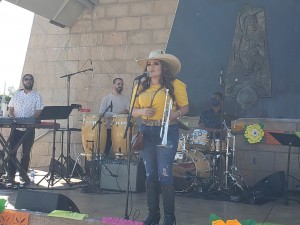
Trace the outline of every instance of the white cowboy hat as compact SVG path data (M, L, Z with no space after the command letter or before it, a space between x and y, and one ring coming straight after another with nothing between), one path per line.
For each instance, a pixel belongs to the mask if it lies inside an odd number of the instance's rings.
M165 62L169 65L171 72L175 75L179 73L181 69L181 64L178 58L173 55L169 54L166 54L165 51L161 50L155 50L150 53L148 58L140 59L136 59L137 64L143 69L145 70L148 60L153 59L155 59L160 60Z

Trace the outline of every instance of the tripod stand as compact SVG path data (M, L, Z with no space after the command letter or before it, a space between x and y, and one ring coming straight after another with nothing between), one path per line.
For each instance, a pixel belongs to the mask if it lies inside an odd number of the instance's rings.
M245 182L243 178L238 171L236 164L236 157L235 153L236 149L235 150L236 142L235 135L232 134L230 129L227 127L225 122L224 128L225 126L227 133L226 139L227 137L226 156L226 160L225 179L225 189L229 189L229 185L228 178L230 178L232 182L233 186L236 186L244 192L246 193L249 192L250 189L246 182ZM232 158L231 157L232 160L230 168L229 166L229 158L230 152L229 154L230 144L230 139L232 139L232 154L231 152ZM238 180L242 181L243 185L243 186L240 184Z
M71 77L73 76L80 73L84 73L88 71L93 71L92 67L91 69L81 70L77 72L61 76L60 78L63 78L67 77L67 106L70 106L70 95ZM67 159L69 159L70 155L71 133L69 119L69 117L65 118L67 119ZM67 179L69 176L68 172L70 171L70 169L69 160L66 161L67 175Z
M48 189L51 183L51 186L55 185L54 184L55 174L59 175L63 179L68 183L68 182L64 177L62 174L55 170L55 169L59 162L58 160L55 160L55 153L56 149L55 145L56 131L57 131L56 122L57 119L67 119L69 116L73 108L73 106L45 106L42 111L38 119L41 120L54 120L53 131L53 141L52 152L52 156L49 168L49 172L36 184L37 186L45 179L50 175L50 179L48 181Z
M215 190L216 190L230 195L234 193L231 193L236 191L236 188L240 189L243 193L249 194L249 192L251 192L249 187L240 174L237 168L236 164L235 155L235 151L236 141L235 137L236 136L231 133L231 129L227 126L225 121L224 119L223 125L226 130L226 141L225 162L225 166L224 177L220 178L217 176L213 176L213 181L208 191Z
M98 160L95 160L96 158L99 159L99 164L97 164L98 168L100 168L99 175L100 175L99 180L101 183L101 177L102 163L103 165L102 160L100 152L100 148L101 134L100 136L101 129L102 119L107 111L111 108L112 108L112 101L111 104L106 108L104 112L99 118L95 124L92 128L93 131L96 127L96 125L98 129L97 136L97 154L96 156L94 142L95 141L87 140L87 142L92 143L92 148L90 149L92 154L91 161L91 167L90 180L90 184L87 186L83 188L81 192L85 193L96 192L101 192L100 188L100 184L98 184L97 185L95 176L96 172L96 168L97 170L95 163ZM105 168L109 169L105 166L104 164Z
M90 193L101 192L100 188L100 184L96 182L96 176L95 178L96 172L95 157L96 157L94 149L94 141L90 141L88 140L86 141L92 143L92 148L90 149L92 154L91 161L92 161L91 164L90 181L88 185L82 188L81 192L84 193Z

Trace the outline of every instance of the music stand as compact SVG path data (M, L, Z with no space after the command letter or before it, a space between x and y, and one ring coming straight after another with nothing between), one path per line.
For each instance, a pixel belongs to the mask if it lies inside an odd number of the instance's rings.
M283 133L269 132L269 134L275 138L281 145L288 146L288 152L287 171L285 188L285 204L288 205L289 203L288 193L289 189L288 188L289 176L290 164L290 160L291 148L294 147L300 147L300 139L296 134L288 133ZM298 200L290 199L293 200L299 202Z
M40 120L54 120L53 131L53 138L52 157L49 172L36 184L38 185L43 180L50 175L50 178L48 182L48 188L51 180L51 185L52 187L54 183L54 179L55 167L58 162L59 161L55 161L55 152L56 148L55 146L56 128L57 130L56 124L56 120L59 119L67 119L69 116L74 107L72 106L45 106L42 111L40 115L37 119ZM61 178L62 178L68 183L66 179L65 180L61 174L60 173Z
M40 115L37 119L40 120L52 120L63 119L67 119L69 116L74 107L75 106L45 106L42 111Z

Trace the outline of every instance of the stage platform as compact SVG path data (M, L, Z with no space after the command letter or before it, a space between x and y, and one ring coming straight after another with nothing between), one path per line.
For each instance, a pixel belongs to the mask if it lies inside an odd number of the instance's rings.
M35 225L74 224L79 225L92 224L103 224L100 222L103 217L114 217L122 219L127 214L130 220L134 220L143 221L147 213L146 204L146 197L145 192L133 192L129 194L128 209L126 212L126 201L127 197L126 192L115 191L100 189L98 191L87 193L82 192L83 188L85 184L75 183L81 180L71 179L73 185L71 186L65 183L63 179L59 180L55 185L51 186L47 189L48 183L45 178L39 185L33 184L26 187L25 190L33 191L37 193L43 191L50 193L60 193L73 201L79 209L81 213L88 214L89 218L82 221L78 221L67 219L48 217L47 214L33 211L30 211L30 215L29 225ZM213 213L225 219L236 219L240 220L251 219L255 220L257 224L282 225L291 225L300 224L300 218L299 214L300 208L300 204L293 201L289 201L289 205L284 205L284 199L279 199L260 205L246 204L242 203L204 199L200 198L186 197L176 194L176 217L178 225L184 224L195 225L209 225L209 215ZM4 198L8 200L8 209L14 209L18 191L23 189L0 188L0 198ZM35 181L37 184L43 177L45 172L38 171Z

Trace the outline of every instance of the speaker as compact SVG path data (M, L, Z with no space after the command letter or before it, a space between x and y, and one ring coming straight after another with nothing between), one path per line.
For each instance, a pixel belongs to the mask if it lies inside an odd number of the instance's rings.
M126 191L127 189L128 165L128 161L124 159L119 159L117 160L103 160L100 166L100 188L105 189L122 191ZM144 165L142 160L132 160L130 163L130 174L129 178L130 182L130 190L128 191L135 192L141 192L145 191L145 170Z
M255 184L253 188L253 191L260 192L262 192L266 198L279 197L283 196L283 195L285 192L285 176L284 171L278 171L264 178Z
M32 190L19 190L17 194L15 205L16 210L17 209L25 209L31 211L36 211L45 213L49 213L53 211L54 210L60 210L76 212L80 213L79 209L73 201L67 197L61 194L49 192L44 192Z

